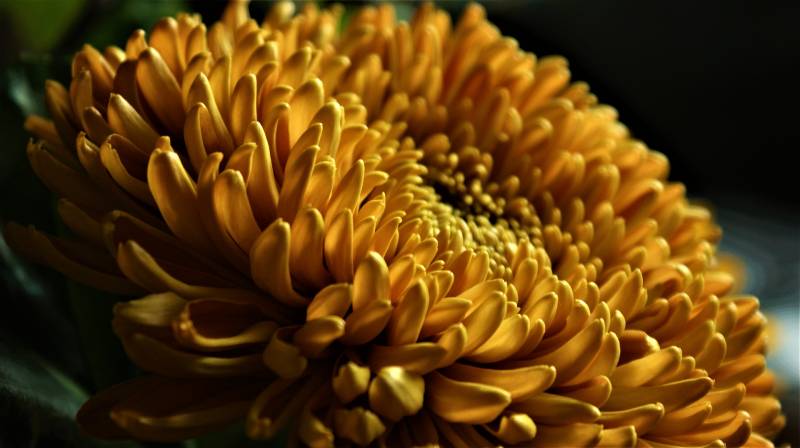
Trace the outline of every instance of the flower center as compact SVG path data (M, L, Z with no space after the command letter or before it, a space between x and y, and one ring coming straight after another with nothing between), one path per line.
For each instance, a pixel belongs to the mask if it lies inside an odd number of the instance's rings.
M464 247L477 250L486 249L492 261L492 270L495 275L510 280L511 271L508 258L509 248L513 248L522 242L542 241L542 224L534 206L511 185L502 186L495 182L486 181L475 175L469 176L460 170L450 169L441 169L441 166L431 166L423 161L428 171L424 177L426 182L437 195L441 213L436 213L440 218L440 226L454 226L460 230L464 236Z

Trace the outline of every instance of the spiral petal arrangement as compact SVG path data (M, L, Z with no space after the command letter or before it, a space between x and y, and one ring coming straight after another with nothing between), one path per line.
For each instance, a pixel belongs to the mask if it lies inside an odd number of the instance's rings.
M38 138L27 146L33 171L59 198L58 213L76 238L70 241L11 223L5 231L14 249L100 290L135 297L114 307L113 327L131 360L149 374L98 393L77 414L81 427L95 437L171 441L194 437L242 420L249 437L259 439L287 433L291 443L313 446L639 446L767 446L786 421L772 392L774 377L765 367L765 320L754 297L733 294L734 278L714 258L720 233L707 210L686 201L683 185L667 181L668 160L631 137L610 106L599 105L584 83L572 83L564 58L536 59L486 21L482 8L471 4L454 26L446 12L422 4L408 23L396 20L392 6L363 7L340 32L341 10L278 3L261 24L250 18L246 3L234 1L209 29L195 14L163 19L148 34L136 30L124 46L99 51L87 44L74 58L70 86L48 81L45 94L51 118L29 117L25 127Z

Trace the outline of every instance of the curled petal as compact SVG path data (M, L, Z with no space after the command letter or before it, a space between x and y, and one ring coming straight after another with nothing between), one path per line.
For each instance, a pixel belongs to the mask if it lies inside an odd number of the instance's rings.
M555 379L556 371L554 367L541 365L507 370L479 367L461 363L457 363L445 368L442 372L450 378L462 381L485 384L497 387L507 391L514 402L522 400L540 393L547 389Z
M245 415L255 393L265 386L263 380L247 379L195 379L191 380L173 379L155 376L146 376L123 383L102 391L84 404L78 412L77 420L82 430L93 436L106 439L135 438L157 442L174 442L198 436L225 426Z
M502 389L484 384L458 381L449 378L437 372L432 372L427 379L428 383L429 397L426 402L432 412L451 422L468 423L472 424L487 423L495 419L511 402L511 397L509 393Z
M378 416L372 412L361 407L356 407L352 409L337 409L334 413L333 418L335 431L337 435L343 438L354 442L362 446L366 446L384 433L385 427Z
M393 421L397 421L404 417L416 414L422 408L425 389L425 382L421 376L407 371L401 367L394 366L381 368L370 383L368 394L371 409Z
M303 374L308 364L307 359L301 353L299 348L283 339L286 335L283 329L273 333L269 343L266 347L263 354L263 362L267 366L280 377L291 379L296 378Z
M308 321L295 333L293 338L294 344L298 346L305 355L312 358L318 357L322 354L324 350L339 338L345 334L345 322L341 317L329 315Z
M250 252L252 277L256 284L265 291L271 294L277 299L289 305L296 306L303 306L308 304L308 300L295 292L292 286L289 268L289 258L290 228L289 224L281 220L277 220L261 233L253 244Z

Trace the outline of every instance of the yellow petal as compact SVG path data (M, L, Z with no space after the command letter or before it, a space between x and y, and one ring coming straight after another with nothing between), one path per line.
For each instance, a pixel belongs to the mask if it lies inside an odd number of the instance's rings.
M664 345L674 345L682 349L683 353L687 356L696 356L705 349L716 332L714 320L707 320L698 326L690 326L688 323L686 328L680 333L678 337L668 341L664 341Z
M531 416L534 420L543 424L591 423L597 420L601 414L598 408L585 402L564 396L547 393L539 393L523 400L512 404L511 408L516 411L523 412Z
M260 234L253 244L250 251L251 267L251 274L254 281L259 287L287 305L298 306L306 306L310 301L293 290L289 268L290 236L290 227L288 223L278 219Z
M360 262L353 278L353 310L358 311L376 300L389 300L389 283L388 268L384 259L375 252L369 252L365 258Z
M147 172L148 183L153 196L165 221L174 234L195 248L210 252L207 235L202 227L197 225L198 210L196 185L185 170L177 154L172 151L154 150L151 156Z
M428 398L426 402L429 409L447 421L453 422L474 424L487 423L495 419L511 402L511 397L509 393L502 389L484 384L458 381L449 378L437 372L433 372L427 378Z
M222 299L198 299L186 303L180 314L172 323L174 337L182 344L193 349L203 351L218 351L267 342L278 328L276 323L266 320L258 307L252 304ZM227 321L229 325L217 325L214 320Z
M97 394L81 407L76 418L82 430L94 437L106 439L132 438L162 442L176 442L222 428L245 415L254 395L264 387L264 380L249 380L240 378L215 380L205 379L184 380L152 376L146 376L116 385Z
M367 392L370 380L371 373L369 367L361 366L351 361L349 361L338 368L332 379L332 384L333 390L339 400L345 404L350 402L363 393Z
M254 439L272 438L281 430L301 413L305 405L322 383L321 378L313 376L302 381L291 379L276 379L253 400L246 419L246 428L247 436Z
M270 222L276 217L279 198L279 191L277 186L273 169L271 152L265 132L260 123L256 121L249 124L245 132L244 141L255 143L256 147L251 166L251 175L248 181L248 193L254 214L261 225L265 225Z
M656 329L649 332L650 336L659 340L663 340L672 336L678 332L682 326L686 324L691 311L691 299L685 294L677 294L669 299L670 313L666 322Z
M256 76L251 73L242 77L237 81L233 91L231 100L230 123L231 132L235 142L241 145L245 140L245 134L247 129L251 123L257 120L256 96L257 92Z
M698 445L705 444L718 439L723 441L726 446L739 446L745 443L751 434L752 424L750 415L744 411L738 411L734 418L729 421L720 423L706 423L699 428L692 432L682 434L671 437L672 440L683 445Z
M292 232L291 240L290 266L293 278L300 284L310 289L319 289L330 283L331 278L324 264L324 241L325 235L324 222L318 210L314 208L306 207L298 213L291 227Z
M273 334L263 353L263 364L270 368L275 373L282 378L292 379L298 377L304 373L308 364L307 360L301 353L298 347L285 341L283 338L287 336L285 329L280 329Z
M111 145L110 141L106 141L101 145L99 153L101 162L116 183L126 191L137 199L146 204L153 206L157 206L153 196L149 185L132 174L122 159L119 152Z
M57 159L44 148L41 142L37 144L30 141L27 147L27 154L33 170L42 182L56 195L67 199L84 209L93 211L104 212L113 208L111 200L94 192L95 187L88 177L79 171L64 164Z
M725 338L722 333L717 333L711 338L706 347L696 358L696 367L711 372L715 371L720 364L724 359L726 355L727 345Z
M637 269L629 276L623 285L619 288L618 292L606 301L611 311L620 310L626 318L633 316L644 306L647 296L642 294L643 281L641 272Z
M426 316L429 302L428 291L423 281L417 281L408 289L403 297L395 308L388 324L388 343L391 345L400 345L411 344L417 340L424 320ZM388 295L388 270L386 276L386 292Z
M516 352L512 355L511 359L523 359L531 354L541 342L546 330L546 326L543 320L537 319L530 325L530 329L526 338Z
M572 425L558 426L537 425L537 434L531 444L532 447L539 447L594 446L600 441L602 429L602 425L581 423L570 424Z
M694 401L706 394L713 384L711 379L704 377L679 381L658 386L640 387L615 387L608 402L604 405L604 409L614 411L639 406L645 404L659 402L663 404L667 412L671 411Z
M328 203L328 208L325 215L326 222L330 222L340 210L346 209L355 210L359 202L361 189L363 185L365 168L363 160L358 160L344 175L339 182L337 187Z
M558 296L552 291L535 301L529 299L521 305L523 313L528 316L531 321L542 320L546 325L554 319L557 310L558 300Z
M230 103L232 82L231 81L232 61L230 55L225 55L215 60L208 77L208 81L221 117L230 117ZM224 121L219 124L224 125Z
M621 350L621 362L625 362L643 357L656 352L660 350L659 342L641 330L633 330L627 329L622 332L620 340Z
M483 447L493 446L491 442L483 435L477 431L475 426L467 424L451 423L437 416L432 417L439 432L439 438L444 446L451 446L454 448L469 448L478 446Z
M200 172L205 161L208 156L209 150L215 148L216 137L208 110L204 104L200 103L195 103L188 112L183 130L184 140L189 158L196 171Z
M716 382L716 386L722 388L730 387L738 383L747 383L762 373L765 369L765 359L763 355L759 354L750 354L727 362L723 364L714 372L713 377Z
M59 161L74 169L80 169L79 164L71 150L69 152L62 142L57 132L53 121L37 115L30 115L25 119L24 126L25 130L34 135L38 139L43 140L48 143L48 148ZM83 125L87 133L92 141L103 141L111 132L109 129L107 133L97 132L94 122L89 122L89 125ZM84 115L91 115L90 120L96 118L94 113L100 114L94 107L84 110ZM100 119L104 124L105 122L101 115ZM94 135L100 137L95 140Z
M666 414L648 433L651 437L667 437L692 431L701 425L708 418L712 411L712 405L708 402L704 400L699 401L683 408Z
M303 150L301 154L289 162L286 167L286 179L280 190L278 206L278 215L288 222L292 222L301 206L314 166L315 161L320 148L316 146L312 146Z
M681 358L681 350L676 347L669 347L617 367L610 377L615 387L637 387L646 384L662 374L675 370L680 362Z
M222 378L234 376L250 376L256 374L263 373L265 369L259 354L254 354L231 357L218 357L206 355L199 355L188 352L179 351L152 337L139 333L135 333L121 338L126 352L133 362L144 370L175 378L217 377Z
M757 431L770 425L774 420L780 416L781 412L781 404L775 397L769 396L765 397L749 396L744 398L741 404L741 409L749 413L752 421L752 428Z
M150 46L156 48L163 56L169 70L177 76L181 75L185 61L183 57L183 49L179 49L179 36L178 23L173 17L169 17L159 20L153 27L149 42Z
M469 300L473 303L473 307L477 307L479 305L490 295L495 292L505 294L507 289L507 285L505 281L501 279L495 279L481 282L458 294L458 296Z
M326 348L343 335L345 330L345 322L340 316L326 316L306 322L295 334L293 338L294 344L298 346L304 355L312 358L316 358L320 356Z
M352 409L336 409L333 414L334 426L336 435L344 439L352 441L361 446L365 446L372 442L385 432L385 427L378 416L371 412L360 407L356 407Z
M100 151L94 144L87 139L85 133L81 132L78 136L76 144L76 149L79 160L85 172L97 187L106 193L106 195L117 202L116 207L125 210L149 220L153 222L151 212L131 198L119 185L115 183L103 166L100 157Z
M356 264L361 262L366 256L369 250L376 229L377 221L374 217L369 217L355 224L353 239L353 263Z
M220 150L227 155L234 150L234 143L232 138L229 133L222 116L222 111L217 102L209 80L204 73L199 73L197 77L194 81L189 91L188 99L188 104L202 103L207 108L214 132L219 143L219 147L213 150Z
M370 383L368 394L371 409L391 420L396 421L404 417L416 414L422 408L425 389L425 382L421 376L407 371L401 367L393 366L380 369Z
M603 429L600 435L600 440L596 446L599 447L637 446L637 430L632 426L626 426L612 429Z
M6 225L3 230L4 236L9 245L14 251L40 263L46 264L72 279L100 290L117 294L128 295L141 293L142 289L134 281L117 274L111 273L90 265L77 257L81 253L84 257L95 258L94 262L101 260L102 252L78 246L79 253L66 253L66 247L60 248L54 243L61 242L54 238L48 237L32 228L25 228L13 222Z
M496 429L490 425L485 425L484 428L490 432L502 442L514 445L529 441L535 437L536 433L536 425L529 415L522 413L511 413L503 415L497 425Z
M120 243L133 240L154 257L159 263L163 263L172 275L178 276L182 281L191 284L224 287L231 287L242 284L245 277L226 266L203 256L178 239L167 231L149 224L127 213L119 211L113 211L103 218L101 235L107 251L112 254L116 254Z
M291 142L296 142L298 138L308 126L312 118L323 105L324 98L325 98L323 86L319 79L315 78L305 82L297 88L289 104L292 110L292 115L289 124L289 133Z
M402 220L399 216L387 219L380 224L374 235L372 246L369 248L382 256L390 256L389 251L391 243L397 234L397 230Z
M467 355L466 358L479 363L488 363L497 362L502 360L517 352L522 345L526 342L530 329L530 322L527 316L523 315L515 314L503 320L500 326L490 338L475 350Z
M261 231L254 217L247 195L245 183L241 172L237 170L225 169L215 180L213 188L213 200L214 212L217 216L218 222L222 223L226 231L234 240L244 253L249 253Z
M343 317L349 308L352 301L352 285L345 283L340 283L327 286L318 292L308 306L306 312L306 320L311 320L327 316L336 316Z
M353 227L352 214L350 210L345 209L336 216L328 228L324 242L325 260L328 268L338 282L350 282L353 277L353 259L352 255Z
M323 130L319 145L321 150L321 155L328 155L337 160L337 165L342 166L338 162L337 153L342 132L343 111L341 105L334 101L325 104L316 114L311 121L322 123Z
M586 303L582 301L573 301L563 321L557 313L548 327L544 338L536 348L537 351L542 352L550 351L557 348L563 347L592 322L590 319L590 312ZM562 302L562 296L558 296L558 305ZM603 319L596 319L595 321L604 324ZM558 314L560 306L555 310ZM559 326L561 330L556 330ZM558 324L559 320L562 323Z
M68 91L59 83L48 79L45 84L45 101L62 144L68 148L72 147L77 135L78 128L71 106Z
M470 300L456 297L444 298L437 302L433 305L425 318L420 335L426 337L440 332L461 321L466 314L471 304ZM392 265L393 266L397 264L396 260Z
M757 343L764 333L764 329L766 326L766 321L763 317L760 319L756 319L755 322L749 321L743 329L736 330L726 337L726 359L734 359L744 354Z
M558 349L549 354L525 362L531 364L547 364L555 366L557 371L557 378L555 384L563 384L570 380L588 365L594 357L602 344L602 337L604 330L604 325L602 320L596 320L587 326L577 335L568 342Z
M191 285L177 279L165 271L148 252L133 240L119 243L117 254L117 262L121 271L125 273L126 277L138 284L145 285L146 290L158 292L172 291L183 297L189 299L209 297L224 297L256 304L269 319L281 323L286 322L289 314L286 308L273 301L264 301L263 297L248 290Z
M99 246L103 245L101 224L95 218L91 216L67 199L60 199L57 205L57 209L59 216L64 223L75 235L88 242L93 243Z
M439 367L445 367L455 362L464 352L468 339L468 335L467 330L464 324L460 323L452 326L440 334L436 339L437 346L438 345L446 350L446 356L439 362Z
M349 345L361 345L366 343L378 336L387 324L392 313L392 306L390 300L373 300L361 309L352 312L346 319L345 334L341 339L342 343Z
M559 388L558 390L560 394L586 402L598 407L602 407L609 399L612 389L611 381L606 376L600 376L579 385Z
M544 391L549 387L555 379L555 367L542 365L513 369L502 369L479 367L461 363L456 363L444 369L442 373L453 379L461 381L485 384L500 388L507 391L514 402L520 401Z
M335 438L333 434L333 430L330 428L312 413L307 405L300 416L300 421L297 426L297 435L305 444L313 448L333 448L333 443Z
M464 319L463 323L466 328L468 340L463 352L469 354L489 339L500 326L503 320L505 314L506 304L505 296L501 293L496 291L486 298L483 303Z
M409 254L402 257L398 257L394 259L389 267L390 295L392 302L396 304L399 299L412 280L415 269L415 264L413 255ZM365 220L369 218L376 219L373 215L363 219ZM361 209L362 213L366 206Z
M109 125L114 132L121 134L131 141L144 152L148 153L154 149L159 136L122 95L112 93L109 99L107 116Z
M170 132L177 134L181 132L184 122L184 111L181 94L180 86L159 52L152 47L144 50L139 56L136 67L136 74L139 88L141 92L153 111Z
M370 368L377 371L386 366L399 366L410 372L422 375L426 374L435 369L439 366L448 354L448 350L436 343L428 342L419 342L419 343L397 346L393 346L373 345L369 359Z
M613 428L631 426L635 428L637 434L641 435L646 434L659 422L664 415L664 407L659 403L654 403L619 411L603 411L597 422L601 424L606 428Z
M92 90L92 80L90 70L82 70L75 78L74 76L70 86L69 93L72 104L72 109L77 116L84 128L86 127L83 121L83 111L94 106L94 102Z
M308 205L314 208L324 210L332 193L335 182L336 172L335 161L327 156L322 156L315 163L303 201L303 203Z
M598 352L594 360L579 374L564 385L570 385L579 384L589 380L594 377L611 375L616 367L620 357L620 348L619 341L616 334L609 332L602 336L602 343Z

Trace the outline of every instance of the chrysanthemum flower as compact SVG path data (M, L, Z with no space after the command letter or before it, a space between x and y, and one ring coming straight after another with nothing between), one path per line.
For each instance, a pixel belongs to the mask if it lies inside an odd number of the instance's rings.
M195 14L164 19L148 34L136 30L124 47L99 51L87 45L74 58L70 86L47 82L46 97L51 119L29 117L26 127L38 138L27 147L33 170L60 198L58 212L77 240L67 240L12 224L5 231L16 249L76 280L105 291L141 297L115 306L113 326L131 359L148 375L100 392L78 412L79 425L96 437L169 441L191 438L243 419L250 438L270 438L281 432L306 445L467 446L766 446L785 422L772 391L774 377L765 367L765 320L754 297L731 294L733 277L716 265L715 246L720 234L707 209L687 203L682 185L666 181L668 161L631 137L611 107L599 105L584 83L573 83L563 58L536 59L488 23L480 6L469 6L455 27L445 12L423 4L409 23L396 20L391 6L367 7L356 13L342 32L337 31L341 10L278 4L261 24L249 17L246 3L236 2L208 29Z

